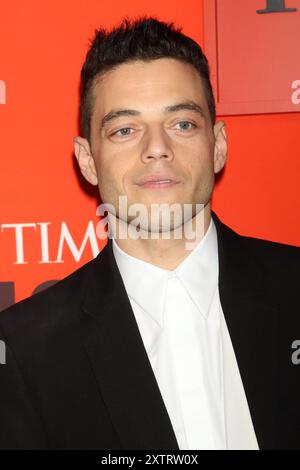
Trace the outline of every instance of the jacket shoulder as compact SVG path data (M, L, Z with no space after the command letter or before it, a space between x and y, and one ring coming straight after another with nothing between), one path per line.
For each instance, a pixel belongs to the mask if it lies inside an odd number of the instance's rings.
M270 266L278 267L280 264L288 266L294 266L299 268L300 264L300 247L293 245L286 244L279 242L242 235L238 235L242 240L245 246L256 259L261 259L261 262L265 261Z
M275 305L284 305L288 298L296 307L300 302L298 283L300 273L300 248L296 246L274 241L238 234L235 234L240 243L238 251L240 259L240 263L245 263L246 266L250 267L252 275L256 275L259 280L261 292L269 293Z
M86 281L87 275L92 268L96 261L97 257L82 266L64 278L47 288L20 301L0 312L0 336L5 336L7 339L14 338L41 336L57 327L72 322L78 310L84 290Z
M251 236L239 233L224 223L214 213L213 216L217 229L219 245L219 253L221 257L222 266L230 265L233 270L241 276L246 276L250 283L256 277L256 286L262 292L269 292L275 303L280 299L294 298L296 303L300 302L299 295L298 280L300 272L300 247L279 242Z
M217 227L218 235L227 244L225 245L235 249L233 251L239 250L241 254L244 253L248 255L254 256L255 259L261 259L262 262L265 261L272 264L277 264L281 262L296 265L300 260L300 247L266 239L246 235L239 233L224 223L213 213L213 217Z

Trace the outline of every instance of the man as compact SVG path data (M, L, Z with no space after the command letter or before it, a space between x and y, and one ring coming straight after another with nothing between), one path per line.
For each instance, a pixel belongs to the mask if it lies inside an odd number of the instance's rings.
M101 199L108 209L109 231L108 243L96 258L50 288L19 303L0 314L1 338L6 344L6 364L0 366L0 448L5 449L285 449L300 448L299 362L295 347L300 336L299 293L298 285L300 250L296 247L239 235L224 224L210 208L215 176L225 165L227 153L226 135L223 121L215 122L215 109L207 61L198 45L171 25L148 17L131 23L127 20L109 33L99 29L88 53L81 74L80 118L82 135L74 138L75 152L82 174L92 185L98 185ZM155 205L176 208L158 219L150 212ZM145 210L139 218L130 209L136 204ZM130 236L120 237L120 229L131 227ZM126 199L128 210L122 213L122 197ZM187 214L182 210L186 205L193 210Z

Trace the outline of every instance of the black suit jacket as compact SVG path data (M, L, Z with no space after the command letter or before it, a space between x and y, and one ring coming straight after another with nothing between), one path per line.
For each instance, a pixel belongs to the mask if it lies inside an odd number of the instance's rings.
M179 450L178 443L150 363L120 274L112 250L112 240L108 239L108 243L96 258L50 288L18 303L0 314L1 339L6 343L6 364L0 365L0 449L152 449ZM227 226L212 212L218 235L220 299L238 363L258 443L260 449L300 449L300 366L292 363L292 342L300 338L299 280L300 248L264 240L239 235Z

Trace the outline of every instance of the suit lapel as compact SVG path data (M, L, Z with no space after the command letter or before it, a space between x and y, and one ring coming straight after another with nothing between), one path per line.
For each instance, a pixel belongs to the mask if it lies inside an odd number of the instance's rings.
M82 307L81 321L85 347L97 381L100 393L105 402L112 421L120 440L123 449L163 449L180 450L164 403L142 340L136 320L112 251L112 241L108 238L108 242L96 259L90 265L90 269L86 278L86 294Z
M220 221L214 212L211 213L216 225L218 237L219 265L219 290L221 304L240 372L249 407L250 412L260 450L274 448L276 425L276 395L278 384L277 358L278 342L278 323L279 317L277 309L272 304L272 293L268 289L268 281L264 277L263 268L256 265L258 257L254 257L245 243L245 239L236 233Z

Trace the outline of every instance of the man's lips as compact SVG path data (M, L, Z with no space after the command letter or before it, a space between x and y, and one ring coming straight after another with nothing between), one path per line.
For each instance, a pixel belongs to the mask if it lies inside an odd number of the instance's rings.
M145 177L140 179L136 184L143 187L152 187L156 188L165 187L171 187L180 182L179 179L169 175L165 175L150 174L152 175L148 175Z
M142 188L147 188L158 189L169 188L174 186L178 184L180 182L170 181L149 181L139 185Z

